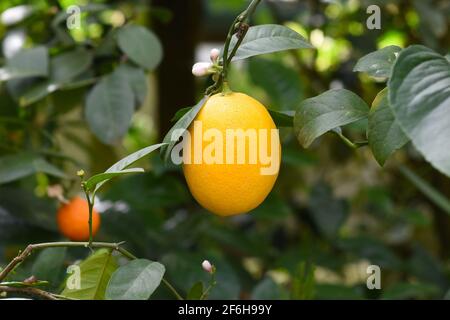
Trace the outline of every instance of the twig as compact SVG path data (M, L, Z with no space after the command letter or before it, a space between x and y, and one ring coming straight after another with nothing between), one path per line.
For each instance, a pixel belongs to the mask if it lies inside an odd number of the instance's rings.
M0 292L13 293L19 293L27 295L45 299L48 300L58 300L58 297L57 297L51 293L48 292L37 288L29 287L24 287L22 288L16 287L0 286Z

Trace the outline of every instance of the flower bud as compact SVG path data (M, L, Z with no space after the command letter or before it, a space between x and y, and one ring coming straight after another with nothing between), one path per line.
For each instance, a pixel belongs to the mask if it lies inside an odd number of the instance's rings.
M211 71L212 63L210 62L198 62L193 65L192 71L193 75L199 77L207 75L213 72Z
M213 272L213 267L211 263L207 260L204 260L202 263L202 267L206 272L211 273Z
M210 58L212 62L216 62L218 59L220 54L220 50L216 48L213 48L210 53Z

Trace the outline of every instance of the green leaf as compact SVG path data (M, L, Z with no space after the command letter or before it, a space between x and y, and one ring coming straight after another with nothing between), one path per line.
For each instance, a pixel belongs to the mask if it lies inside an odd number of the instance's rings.
M203 283L200 281L194 284L189 291L187 296L187 300L200 300L203 295L204 290L203 287Z
M128 82L133 92L138 105L142 105L144 102L147 95L148 88L148 84L147 77L143 70L135 67L129 64L121 64L115 71L122 74L128 79Z
M293 115L294 111L284 111L282 112L269 109L268 110L274 122L277 126L278 127L292 127L293 125L294 116ZM179 109L171 120L172 121L177 121L193 108L191 107L187 107L185 108Z
M165 272L165 268L162 264L144 259L138 259L132 261L116 270L110 280L106 292L106 299L117 300L148 300L152 294L160 284Z
M381 299L395 300L406 299L424 299L436 297L440 292L440 289L434 285L430 284L420 283L397 283L390 286L384 290L381 296Z
M318 96L304 100L297 109L294 118L294 128L300 143L306 148L318 137L327 132L338 127L358 121L367 117L370 109L362 99L352 92L345 89L338 89L336 90L330 90Z
M71 298L87 300L103 300L105 297L105 292L109 281L112 275L118 267L115 257L112 254L111 250L104 249L100 249L79 264L81 279L81 286L79 289L73 288L68 288L67 284L70 280L70 275L67 281L65 288L61 294L67 297Z
M120 160L113 165L105 171L105 174L123 172L125 168L146 156L152 152L165 145L165 143L157 144L143 148L131 154ZM95 192L106 182L111 178L102 180L96 183ZM132 172L138 172L137 170ZM91 184L94 185L94 183Z
M198 113L206 102L209 96L205 96L190 110L181 117L169 131L165 136L162 143L168 144L161 149L161 153L163 160L167 163L169 162L170 158L171 151L182 135L182 130L187 130L190 125L197 115ZM176 129L177 130L176 135L172 136Z
M390 105L393 112L404 133L409 137L416 148L433 166L444 174L450 176L450 131L450 63L446 58L423 46L414 45L401 52L393 68L393 72L388 84Z
M182 108L177 111L171 120L173 122L178 121L182 117L193 108L191 107L184 107L186 108Z
M55 84L48 80L44 80L33 85L22 93L19 98L19 104L22 108L30 105L44 98L50 94L58 90L59 86Z
M0 184L11 182L39 172L62 178L67 178L63 171L48 162L43 158L32 153L24 152L23 153L13 154L0 157Z
M333 197L331 189L326 185L321 183L314 186L311 194L311 198L308 206L311 212L311 217L322 234L329 238L335 237L348 216L348 205L346 201L341 199L337 199Z
M389 78L391 74L391 70L399 53L402 49L400 47L392 45L381 49L374 52L370 53L359 59L353 70L353 71L358 72L364 72L373 77L378 78Z
M235 55L232 61L239 60L258 55L293 49L308 48L314 48L308 41L295 31L282 25L270 24L265 25L261 25L250 27ZM237 41L237 37L233 36L230 44L230 48L233 48Z
M300 81L299 74L293 69L278 61L265 59L250 59L248 65L250 78L254 84L264 89L271 101L271 109L280 110L294 110L303 98L302 91L302 85Z
M29 77L44 77L48 76L49 71L48 52L47 48L43 46L33 48L20 51L15 55L11 58L6 61L6 67L0 70L0 80L4 81L6 80Z
M404 146L409 140L396 121L391 109L389 106L388 95L388 90L384 89L378 94L373 103L369 115L367 136L369 144L374 155L379 164L383 166L388 157L394 152Z
M117 35L119 48L134 62L150 71L156 68L162 59L163 51L161 43L155 34L146 28L141 26L131 24L123 27L119 30Z
M430 184L417 175L409 169L403 166L402 165L399 169L404 176L414 185L438 207L448 214L450 214L450 200L448 199L441 193L437 190Z
M97 184L118 176L133 173L140 173L144 172L144 169L140 168L130 168L132 169L127 169L120 171L114 172L110 172L97 174L88 179L85 183L86 189L89 191L93 191Z
M58 284L59 277L61 276L61 272L66 254L66 248L48 248L41 251L34 262L32 269L32 273L37 279L42 280L46 280L50 282L50 284L54 286Z
M84 72L90 67L92 63L93 57L92 53L82 48L77 48L77 49L60 54L52 58L50 62L50 76L53 83L58 84L64 84L75 78L80 75Z
M112 144L116 142L125 135L129 127L134 110L134 97L133 92L128 83L127 78L120 73L115 72L104 77L100 82L96 84L87 97L85 114L88 124L95 135L105 144Z

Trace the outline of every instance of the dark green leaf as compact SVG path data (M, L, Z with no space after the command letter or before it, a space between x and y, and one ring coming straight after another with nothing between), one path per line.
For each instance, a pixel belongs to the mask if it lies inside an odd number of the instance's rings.
M162 264L144 259L136 259L121 267L115 271L110 280L106 292L106 299L119 300L148 300L152 294L160 284L165 272L165 268Z
M403 50L400 54L393 68L393 72L388 84L390 105L393 112L404 133L409 137L414 145L433 166L446 175L450 176L450 131L450 74L450 63L446 58L423 46L416 45Z
M251 294L251 300L276 300L285 299L288 297L288 293L270 277L266 277L256 285Z
M206 96L200 100L195 106L181 117L169 131L163 139L163 143L168 144L161 149L161 153L164 161L167 163L169 162L172 149L181 137L183 133L182 132L183 130L187 130L190 125L197 115L198 113L206 102L209 97ZM173 132L176 134L172 137Z
M124 169L139 160L146 156L152 152L165 145L165 143L161 143L146 147L135 152L131 154L120 160L113 165L105 171L104 176L101 176L101 178L106 177L110 173L119 173L125 171ZM109 178L97 182L93 181L90 184L90 190L95 186L95 193ZM131 171L134 172L139 172L137 171ZM129 173L130 171L126 172ZM96 180L97 178L93 179ZM141 172L143 171L138 171Z
M252 82L263 89L270 98L271 104L270 109L279 110L294 110L303 98L302 89L302 85L300 81L299 75L294 69L287 66L279 61L255 58L250 60L248 65L250 78Z
M309 207L311 211L311 217L322 234L330 238L335 237L348 216L348 204L343 200L334 198L330 188L323 184L318 184L313 188L310 201L309 202Z
M142 105L144 102L147 95L148 84L147 77L143 70L130 65L131 64L122 64L118 67L116 72L122 73L128 80L128 82L133 91L136 100L138 105Z
M299 34L293 30L282 25L270 24L262 25L250 27L235 55L233 60L241 60L252 56L281 51L292 49L309 48L313 48L311 44ZM233 48L237 41L237 37L233 36L230 44L230 48Z
M73 288L69 288L66 282L66 288L60 293L66 297L87 300L103 300L105 297L105 291L112 275L118 267L115 257L112 254L111 250L100 249L79 264L81 279L81 286L79 289ZM70 275L68 280L70 282Z
M92 90L87 97L85 114L87 121L91 129L98 138L105 144L112 144L121 138L125 135L129 127L134 110L134 97L133 92L128 83L128 79L119 73L115 72L103 78Z
M52 58L50 62L50 71L51 81L56 84L64 84L75 78L80 75L87 70L90 66L93 58L92 53L82 48L77 48L77 49L60 54Z
M289 111L281 112L268 109L269 112L277 127L293 127L294 119L294 111Z
M0 157L0 184L9 182L20 179L27 176L31 175L35 173L42 172L56 177L65 178L66 176L62 171L42 158L37 155L30 153L23 152L25 153L21 153Z
M117 35L118 39L118 44L121 50L134 62L150 71L156 68L162 59L163 50L160 41L154 33L144 27L136 25L126 25L119 30Z
M399 53L402 49L397 46L389 46L371 53L359 59L353 71L358 72L364 72L373 77L380 78L389 78L391 74L391 70L394 63Z
M398 149L405 145L409 140L396 121L391 109L389 106L388 95L387 89L385 89L378 94L373 103L369 114L368 129L367 135L369 144L374 155L379 164L383 166L389 156Z
M42 46L33 48L20 51L15 55L11 58L6 61L6 67L0 70L0 80L7 80L28 77L44 77L48 76L49 71L48 52L47 48Z
M397 283L390 286L384 290L381 296L381 299L395 300L406 299L424 299L436 297L440 292L439 288L431 284L417 283Z
M294 127L299 141L306 149L315 139L328 131L344 125L358 121L367 117L369 112L369 108L363 100L355 94L350 91L343 89L330 90L316 97L304 100L297 109L294 119Z

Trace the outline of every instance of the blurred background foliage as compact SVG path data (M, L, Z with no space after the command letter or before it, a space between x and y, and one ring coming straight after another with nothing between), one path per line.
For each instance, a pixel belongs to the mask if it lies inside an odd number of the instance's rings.
M148 173L118 179L99 195L98 208L102 215L102 227L97 237L98 241L126 241L126 245L135 255L161 261L167 268L167 276L181 292L186 293L198 280L207 283L208 277L201 268L201 262L207 258L218 267L217 284L210 298L295 299L407 299L450 298L450 224L448 203L450 180L431 168L409 144L381 169L367 149L352 150L330 133L305 150L299 146L290 128L282 128L283 152L280 176L274 190L262 205L249 214L225 219L211 215L196 204L187 189L180 168L165 167L157 155L143 163ZM0 4L1 71L0 96L0 264L4 264L28 243L61 240L55 224L57 202L47 197L47 186L61 184L69 198L81 192L75 172L82 167L89 175L102 171L123 156L145 146L158 142L172 124L170 120L178 109L195 104L210 80L192 78L191 67L194 61L207 61L210 48L221 46L230 22L246 5L242 0L99 1L77 0L3 0ZM450 51L450 2L445 0L327 0L287 1L264 1L254 17L253 24L280 23L292 28L310 40L317 50L302 50L268 55L235 64L230 73L230 83L233 90L250 94L272 109L292 112L303 99L314 96L330 88L346 88L355 92L370 104L384 85L352 71L357 60L365 54L388 45L424 44L444 54ZM12 277L22 280L34 273L39 279L49 280L53 289L57 289L69 264L85 256L86 250L48 249L35 256L18 269ZM154 45L148 52L154 53L160 40L164 53L161 64L157 57L141 61L122 48L118 34L131 23L153 30L159 40L143 41ZM112 119L124 126L123 133L88 119L85 111L96 89L101 92L89 110L102 114L109 114L102 106L107 99L129 99L119 102L132 108ZM382 290L368 290L366 269L369 264L380 265L382 272ZM368 30L366 9L371 3L381 6L382 30ZM69 30L65 26L66 11L72 4L82 7L81 28ZM10 67L19 53L32 48L36 51L18 62L20 67L29 66L29 73L13 76ZM346 135L357 141L365 139L364 124L355 124L345 128ZM167 298L171 295L161 286L154 298ZM118 75L125 76L130 87L126 90ZM427 183L447 197L439 198ZM114 79L97 89L108 76Z

